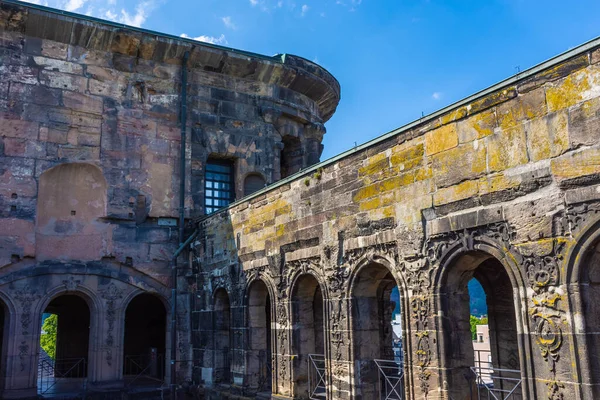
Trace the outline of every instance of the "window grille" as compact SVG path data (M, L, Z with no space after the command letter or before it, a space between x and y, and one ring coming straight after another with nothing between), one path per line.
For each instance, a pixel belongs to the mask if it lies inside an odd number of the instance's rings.
M206 166L205 181L205 213L210 214L230 204L234 199L233 165L232 161L209 159Z

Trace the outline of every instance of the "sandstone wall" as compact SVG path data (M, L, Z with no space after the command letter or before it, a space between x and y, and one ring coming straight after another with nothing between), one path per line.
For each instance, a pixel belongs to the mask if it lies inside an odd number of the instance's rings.
M598 135L600 108L600 51L594 42L480 95L473 96L460 105L414 123L328 163L319 166L199 222L202 238L197 244L198 297L191 321L199 335L196 343L199 365L207 370L211 368L210 325L203 322L210 315L213 291L224 286L231 295L232 313L240 338L244 338L248 283L261 278L270 287L273 300L273 391L286 398L294 392L293 309L289 302L296 276L309 273L318 277L327 301L326 314L328 392L331 398L356 398L360 392L352 345L351 281L361 266L375 262L388 266L398 283L402 299L408 398L461 398L459 386L469 386L452 374L453 332L448 330L444 316L448 283L459 254L485 254L499 260L509 274L513 292L503 294L514 299L519 345L511 354L524 378L522 389L526 398L592 397L588 383L598 382L587 364L588 354L584 343L580 302L572 269L596 210L593 206L600 198L600 142ZM245 342L241 339L234 351L233 370L246 375Z
M0 387L6 397L35 393L40 315L52 297L68 291L85 297L98 328L90 344L90 382L118 382L122 377L122 341L124 311L133 296L143 292L157 294L169 310L170 269L168 261L182 239L178 237L181 130L180 118L182 57L188 52L186 173L185 218L204 215L204 169L208 156L227 158L234 163L236 198L243 196L245 177L257 173L268 184L280 178L281 155L291 137L298 146L285 168L293 170L318 162L325 122L332 116L340 97L339 84L327 71L307 60L289 55L263 56L113 24L37 6L3 1L0 5L0 297L7 307L4 320L11 338L0 352L1 375L13 377ZM179 358L189 360L189 299L183 285L179 307Z

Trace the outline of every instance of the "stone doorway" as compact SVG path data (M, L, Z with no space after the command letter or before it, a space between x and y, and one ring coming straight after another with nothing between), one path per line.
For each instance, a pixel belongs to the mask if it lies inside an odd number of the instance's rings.
M443 281L440 294L443 316L442 323L445 334L445 365L448 369L448 385L452 398L479 398L520 399L523 391L521 379L517 324L515 308L515 299L518 295L512 284L507 270L499 260L481 252L472 252L462 256L450 266ZM476 279L484 290L487 305L489 338L489 356L485 354L485 359L478 359L475 353L470 321L470 296L468 285L471 279Z
M163 382L165 377L166 337L166 310L162 301L155 295L145 293L138 295L131 300L127 307L125 315L123 373L126 386L156 386Z
M325 351L324 342L324 302L321 288L317 280L312 275L306 274L299 277L296 281L292 293L291 301L292 311L292 351L295 356L293 360L293 374L294 394L295 398L305 399L318 397L320 393L325 394L325 383L320 378Z
M214 378L216 384L231 384L231 338L230 334L231 320L230 304L229 297L225 289L220 288L216 291L214 297L214 327L215 331L214 346L215 374Z
M7 349L9 335L8 334L8 322L9 314L8 309L5 303L0 299L0 393L4 390L5 386L5 381L7 373L7 360L5 356L5 349Z
M271 393L272 383L272 339L271 327L272 323L271 316L271 298L266 284L262 280L258 280L251 283L248 290L248 317L248 341L247 366L248 386L253 390L260 392Z
M355 398L365 400L370 399L385 398L386 386L386 376L382 374L378 365L386 365L386 370L391 364L395 365L396 375L403 373L402 362L402 346L400 294L397 283L390 271L384 265L377 263L371 263L362 267L354 279L351 293L352 299L352 325L353 349L355 364L355 383L356 393ZM400 397L404 397L404 380L402 374L394 380L394 389ZM394 324L400 325L395 328Z
M596 243L586 255L585 260L580 268L579 285L580 295L584 320L584 341L587 347L585 352L579 352L582 364L587 362L589 366L588 371L596 371L596 373L589 373L590 388L588 394L592 399L600 398L600 375L597 371L600 371L600 272L600 243Z
M78 393L84 388L88 372L90 329L90 309L87 303L82 297L75 295L62 295L52 300L45 309L42 315L42 330L40 338L40 345L37 382L39 394Z

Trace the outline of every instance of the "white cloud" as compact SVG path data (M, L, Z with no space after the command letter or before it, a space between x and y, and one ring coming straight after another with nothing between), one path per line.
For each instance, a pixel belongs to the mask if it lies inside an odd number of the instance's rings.
M215 37L204 35L199 36L195 37L191 37L184 33L183 32L180 36L180 37L208 43L220 45L224 45L228 44L228 42L224 34L222 34L218 37Z
M432 94L432 98L435 100L440 100L442 96L442 93L440 92L435 92Z
M305 16L308 11L310 7L308 5L304 4L301 9L301 16Z
M64 5L64 10L72 12L73 11L75 11L79 9L84 5L85 1L86 0L68 0Z
M283 1L279 0L281 1L278 1L277 6L277 8L279 8L283 7Z
M111 10L107 10L102 17L112 21L117 21L118 19L118 14Z
M249 0L251 5L254 6L258 5L259 1L257 0Z
M114 5L116 4L116 0L108 0L108 4L110 5Z
M119 18L119 22L136 27L140 27L144 24L150 13L154 9L155 5L153 0L149 0L138 3L136 6L134 15L132 15L124 9L121 10L121 17Z
M224 23L225 27L229 29L236 30L237 28L236 24L234 23L233 22L230 16L226 16L221 18L223 23Z

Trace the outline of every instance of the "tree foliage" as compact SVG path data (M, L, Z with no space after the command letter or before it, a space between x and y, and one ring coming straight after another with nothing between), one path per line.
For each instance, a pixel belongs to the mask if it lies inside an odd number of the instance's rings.
M54 360L56 355L56 345L57 331L58 315L52 314L44 320L42 327L42 332L40 340L40 344L42 349Z
M472 336L472 340L476 340L477 329L477 325L484 325L488 324L488 317L486 316L477 317L473 315L470 315L470 328Z

